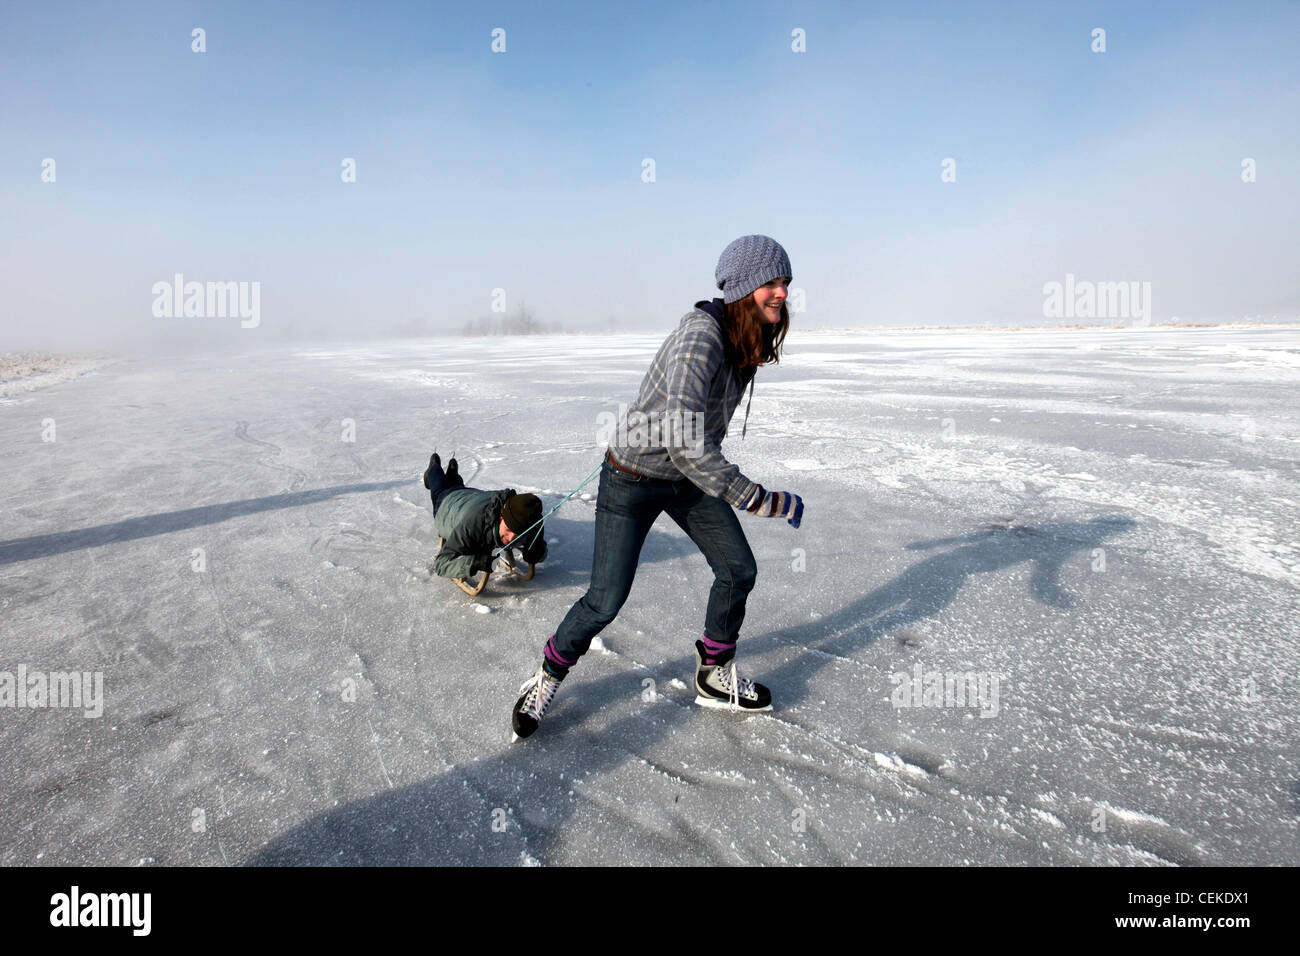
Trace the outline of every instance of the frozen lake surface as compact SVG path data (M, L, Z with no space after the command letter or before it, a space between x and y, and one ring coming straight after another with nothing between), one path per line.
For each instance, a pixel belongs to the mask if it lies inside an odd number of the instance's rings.
M596 481L548 521L551 558L528 584L497 575L477 600L430 573L438 539L420 477L431 449L457 454L470 486L537 492L551 506L598 466L597 416L632 400L662 335L421 340L352 347L271 349L204 358L131 360L0 401L6 528L0 545L1 673L101 672L103 716L72 708L0 706L0 864L480 863L1299 864L1300 329L794 333L782 364L759 372L746 439L738 415L723 451L753 480L805 496L804 526L741 516L760 567L740 645L742 671L772 687L776 711L751 718L697 708L688 689L711 575L701 554L665 515L650 534L629 603L565 682L536 737L511 745L508 711L547 638L589 582Z

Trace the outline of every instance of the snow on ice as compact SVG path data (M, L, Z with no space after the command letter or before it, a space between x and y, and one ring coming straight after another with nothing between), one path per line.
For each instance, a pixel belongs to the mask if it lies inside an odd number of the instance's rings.
M723 449L752 479L805 496L804 527L741 516L760 566L739 647L742 670L773 688L776 711L746 718L694 707L690 679L711 574L703 557L665 516L650 533L628 605L564 683L538 734L510 745L509 708L550 634L589 582L596 483L587 486L550 519L551 557L528 583L498 573L477 599L430 572L438 539L420 477L431 450L456 454L470 486L540 490L549 508L599 464L598 415L630 400L661 336L545 336L514 340L507 359L493 339L444 339L118 362L77 378L72 364L0 405L7 526L0 550L1 671L103 673L102 716L64 707L0 707L0 863L136 864L339 863L832 863L1297 864L1297 676L1300 333L1292 329L792 333L783 363L759 372L746 440L734 428ZM891 698L891 676L916 669L998 684L996 715L948 693Z

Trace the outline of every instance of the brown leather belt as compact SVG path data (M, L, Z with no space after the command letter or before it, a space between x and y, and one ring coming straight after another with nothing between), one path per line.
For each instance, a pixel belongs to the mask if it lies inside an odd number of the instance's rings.
M619 464L614 458L611 451L607 449L607 459L612 467L629 475L639 478L647 478L648 476L643 475L625 467Z

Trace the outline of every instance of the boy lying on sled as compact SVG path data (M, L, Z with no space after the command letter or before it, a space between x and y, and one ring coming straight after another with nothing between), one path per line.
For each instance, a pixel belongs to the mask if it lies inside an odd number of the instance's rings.
M543 509L539 498L532 494L516 494L512 488L490 491L466 487L459 473L456 458L451 458L445 473L435 452L424 475L424 485L430 491L437 529L444 541L436 558L435 569L438 575L451 578L467 590L463 580L478 572L485 572L477 588L481 590L493 565L492 551L505 546L522 547L522 558L529 566L543 563L547 554L544 523L533 526L542 517ZM506 562L513 568L511 552L506 551ZM532 567L521 577L531 578Z

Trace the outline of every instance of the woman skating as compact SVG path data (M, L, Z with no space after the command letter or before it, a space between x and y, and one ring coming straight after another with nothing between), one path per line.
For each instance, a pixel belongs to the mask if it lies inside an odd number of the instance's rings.
M701 639L696 641L696 703L752 711L772 709L769 689L736 673L735 650L748 596L754 585L757 566L735 511L786 519L797 529L804 505L797 494L767 491L723 457L719 446L738 404L760 365L776 362L790 322L785 302L792 271L786 251L770 237L750 234L726 246L714 274L724 298L699 302L661 346L614 440L610 442L600 476L591 585L544 646L541 666L523 685L511 719L517 737L532 735L565 676L589 647L593 638L614 619L630 592L643 542L660 512L667 512L704 554L714 574Z

